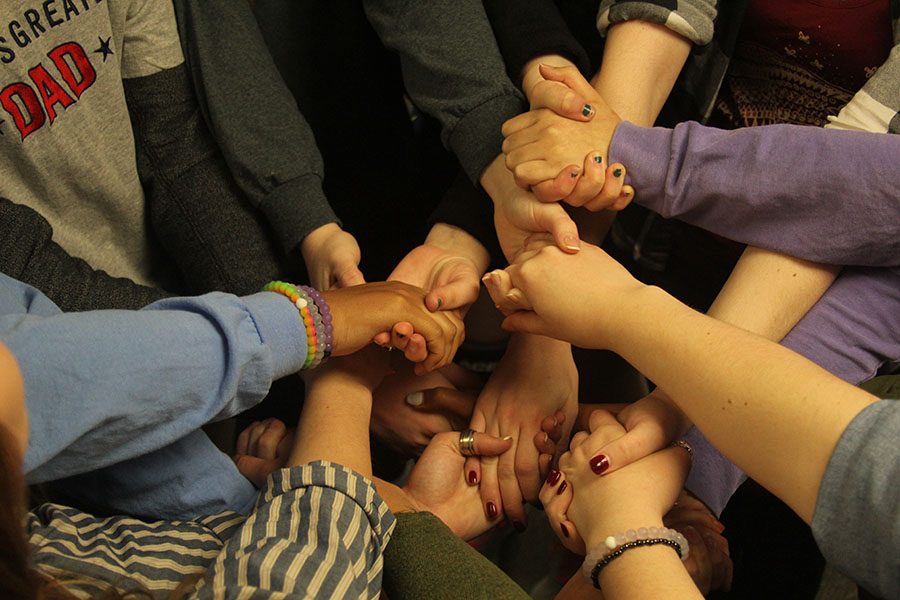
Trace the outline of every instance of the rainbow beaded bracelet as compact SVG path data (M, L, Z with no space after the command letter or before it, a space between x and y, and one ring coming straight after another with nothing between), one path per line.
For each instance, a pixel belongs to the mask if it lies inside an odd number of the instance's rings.
M287 297L297 308L300 314L307 337L307 355L301 369L315 368L330 356L333 343L332 317L326 301L319 292L308 286L296 286L292 284L280 281L273 281L263 286L263 291L268 291L280 294Z

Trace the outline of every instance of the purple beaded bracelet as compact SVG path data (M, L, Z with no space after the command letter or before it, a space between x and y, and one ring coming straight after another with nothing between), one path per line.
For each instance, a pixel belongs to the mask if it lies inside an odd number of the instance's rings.
M317 308L322 321L324 334L323 339L324 344L323 349L323 361L328 359L332 355L333 347L333 318L329 307L326 301L320 292L309 286L301 286L301 288L309 294Z

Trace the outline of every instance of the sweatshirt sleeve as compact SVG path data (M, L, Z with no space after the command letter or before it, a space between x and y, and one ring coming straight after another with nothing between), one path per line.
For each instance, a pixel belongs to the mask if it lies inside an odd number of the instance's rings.
M262 210L286 253L294 252L307 234L322 225L338 220L326 199L322 186L324 166L312 132L282 80L270 55L247 2L228 0L176 0L175 4L182 44L204 115L237 183L253 204Z
M505 0L483 0L483 5L488 16L505 63L510 80L520 84L524 67L529 61L538 56L556 54L563 56L573 62L583 74L587 74L590 67L590 60L585 50L573 36L561 14L552 0L520 0L516 2Z
M277 471L270 476L253 512L227 543L210 568L208 577L201 581L191 598L221 598L223 593L235 598L375 598L380 596L384 547L388 545L396 520L370 480L341 465L324 461L316 461L303 466Z
M630 20L639 20L661 24L698 45L708 44L713 38L714 22L717 12L717 0L678 0L674 2L670 0L643 1L625 0L602 0L597 18L597 29L604 35L611 25Z
M782 345L804 356L849 383L858 384L873 377L884 367L892 368L900 364L900 268L846 268L829 289L782 341ZM718 514L743 480L744 474L709 444L697 429L693 428L686 438L694 446L696 459L686 486Z
M437 118L441 125L443 143L454 152L469 176L476 184L484 169L501 153L502 137L500 129L504 121L519 114L524 108L521 94L506 75L504 64L480 0L433 0L429 1L395 0L364 0L364 6L369 19L384 44L399 53L406 87L413 101L419 108Z
M172 298L159 301L139 311L95 311L80 313L63 313L38 291L0 274L0 340L10 348L19 363L24 378L31 440L25 458L25 470L32 482L74 474L70 471L54 472L51 461L64 451L71 461L81 458L84 472L154 451L191 433L209 421L226 418L255 405L265 396L273 379L298 371L306 358L306 338L295 307L285 297L265 292L242 299L218 292L195 298Z
M887 60L855 95L836 117L829 117L828 128L900 134L900 44L896 44L893 48ZM900 27L900 21L895 19L895 27ZM900 36L895 34L895 39Z
M897 201L896 157L900 155L900 136L789 125L775 125L726 131L687 122L670 129L644 129L623 121L617 129L610 147L610 162L623 162L636 192L635 201L667 218L676 218L733 240L820 263L871 266L893 266L900 262L900 205Z
M897 442L900 437L900 400L883 400L869 406L856 416L841 436L826 468L819 490L811 526L814 537L826 559L868 591L880 598L900 598L900 513L897 509L900 504L900 455L897 451Z

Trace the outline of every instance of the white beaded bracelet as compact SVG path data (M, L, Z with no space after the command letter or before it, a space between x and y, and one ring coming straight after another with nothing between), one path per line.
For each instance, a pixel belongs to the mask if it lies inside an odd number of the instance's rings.
M685 537L675 529L654 527L631 529L613 536L607 537L604 541L589 552L586 557L582 567L585 577L595 583L597 567L599 563L607 564L606 559L615 553L619 549L628 549L633 546L622 547L635 542L647 540L654 540L672 546L678 553L682 560L686 560L689 555L689 544Z

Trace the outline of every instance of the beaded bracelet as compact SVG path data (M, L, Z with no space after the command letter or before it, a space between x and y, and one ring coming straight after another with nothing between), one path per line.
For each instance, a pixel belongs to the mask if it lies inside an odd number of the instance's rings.
M604 542L593 549L586 557L582 567L583 572L586 578L592 581L595 588L600 589L599 574L607 564L628 550L636 547L662 544L672 547L683 561L689 557L689 545L685 537L674 529L654 527L646 528L632 529L614 536L607 537Z
M327 359L331 356L333 348L333 322L331 313L328 305L321 293L313 288L308 286L300 286L302 290L306 291L313 300L322 319L324 327L324 347L323 360Z
M311 288L304 286L298 287L286 282L273 281L263 286L263 291L269 291L283 295L290 299L298 309L307 335L307 355L301 369L314 368L323 362L325 358L326 348L330 348L332 342L331 315L326 303L319 293ZM320 313L320 307L324 307L324 311L328 318L328 326L326 327L325 320ZM313 290L320 300L319 304L309 290Z

